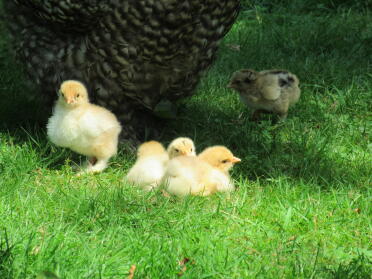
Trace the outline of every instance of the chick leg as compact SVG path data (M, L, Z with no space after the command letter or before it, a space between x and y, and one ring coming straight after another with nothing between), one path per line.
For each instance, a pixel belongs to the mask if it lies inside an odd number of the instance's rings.
M255 121L259 121L260 119L261 114L263 113L267 114L272 112L269 112L265 110L261 109L256 109L258 110L255 110L251 117L251 120L257 122Z
M284 100L280 106L276 107L274 111L277 113L279 120L278 118L278 122L282 122L283 121L287 118L288 112L289 104L288 100Z
M192 192L191 195L196 196L208 196L214 193L208 190L204 190L202 191L196 192Z
M104 158L106 159L97 159L96 163L93 165L89 166L86 170L86 172L93 173L97 173L101 172L107 167L109 158Z
M279 121L284 121L287 117L288 113L286 111L285 113L281 113L277 114L279 115Z
M88 157L87 162L89 166L92 166L96 164L97 162L97 158L95 157Z
M97 158L93 156L89 156L88 158L87 156L86 163L85 161L81 167L82 170L77 173L77 176L80 176L84 174L85 172L86 174L86 170L90 168L94 165L96 164L97 160Z
M208 196L214 194L217 190L217 184L215 183L208 183L201 189L203 190L194 191L190 193L193 195L204 196Z

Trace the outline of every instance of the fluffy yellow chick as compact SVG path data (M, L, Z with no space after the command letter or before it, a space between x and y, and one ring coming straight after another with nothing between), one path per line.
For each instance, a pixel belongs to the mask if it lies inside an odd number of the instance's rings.
M182 137L174 140L170 143L166 151L161 143L154 141L145 142L138 148L137 160L126 176L128 182L141 186L143 189L148 191L155 188L159 185L164 174L166 165L169 159L179 156L192 155L196 155L193 141L191 139Z
M243 69L233 73L228 88L232 88L238 92L243 103L256 111L253 114L253 119L258 119L260 113L265 112L272 112L278 114L281 120L285 120L287 116L289 107L297 103L300 97L299 81L296 75L285 70L267 70L259 72L249 69Z
M224 146L214 146L204 149L197 157L206 162L223 173L227 175L228 175L229 171L233 166L236 163L240 162L241 160L233 155L233 154L229 149Z
M105 169L110 158L116 154L118 143L118 137L121 131L121 126L114 114L102 107L90 103L89 101L87 89L80 81L68 80L62 83L58 92L59 96L54 108L53 114L48 121L47 128L47 134L50 140L58 146L69 148L77 153L88 156L88 165L85 171L90 172L100 172Z
M165 174L162 181L165 186L166 191L171 194L179 196L194 195L208 196L216 192L229 192L234 190L235 188L229 176L228 172L234 164L241 161L241 160L233 155L226 147L220 146L215 146L206 149L198 157L186 156L179 156L169 161Z
M189 138L185 137L179 137L172 141L168 146L167 151L170 159L174 158L178 156L194 156L196 155L195 148L193 141Z
M139 147L137 153L137 159L135 163L126 176L126 180L131 183L135 184L142 187L145 190L149 191L157 187L160 183L165 171L166 164L168 161L168 154L162 144L156 141L151 141L143 143Z

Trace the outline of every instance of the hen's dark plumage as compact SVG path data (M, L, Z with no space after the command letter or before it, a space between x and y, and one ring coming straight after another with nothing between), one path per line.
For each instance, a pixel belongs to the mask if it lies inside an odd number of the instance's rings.
M28 73L34 81L41 85L45 94L55 99L55 91L61 81L68 79L79 79L88 85L93 101L110 109L123 121L123 127L128 136L136 130L144 130L143 123L138 123L162 100L173 101L186 96L191 95L203 71L213 62L219 41L230 28L238 13L239 0L61 0L3 0L8 19L8 25L16 45L18 56L26 65Z

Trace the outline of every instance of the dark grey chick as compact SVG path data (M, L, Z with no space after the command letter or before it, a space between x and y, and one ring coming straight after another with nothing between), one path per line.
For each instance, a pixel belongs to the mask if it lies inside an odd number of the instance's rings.
M258 72L250 69L243 69L233 73L227 88L232 88L238 92L242 101L249 107L255 110L252 117L253 119L257 119L262 112L271 112L279 115L281 120L285 120L287 116L289 107L297 103L300 97L299 81L296 75L285 70L279 70L275 69Z

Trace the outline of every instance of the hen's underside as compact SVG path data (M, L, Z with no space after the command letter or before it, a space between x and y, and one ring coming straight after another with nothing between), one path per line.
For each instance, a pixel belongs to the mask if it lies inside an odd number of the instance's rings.
M8 19L7 23L13 37L19 60L25 63L27 72L33 81L40 85L44 94L52 101L56 96L56 90L62 81L68 79L77 79L87 84L92 101L113 111L122 120L124 137L132 138L145 130L145 125L152 118L150 114L161 100L173 101L191 95L203 71L213 62L219 41L230 28L238 13L239 0L60 0L3 0Z

